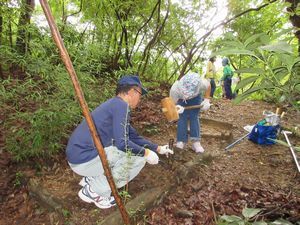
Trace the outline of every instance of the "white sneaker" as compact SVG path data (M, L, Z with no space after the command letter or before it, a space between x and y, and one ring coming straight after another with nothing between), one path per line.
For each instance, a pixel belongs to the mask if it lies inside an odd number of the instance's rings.
M87 184L78 192L78 196L84 201L88 203L94 203L98 208L105 209L109 208L115 205L116 205L115 200L113 196L109 197L103 197L92 191L89 184Z
M84 177L80 180L79 185L83 187L85 186L85 185L89 183L89 178L88 177Z
M196 141L198 142L194 142L192 145L192 149L197 153L203 153L205 151L203 147L201 146L200 142Z
M176 145L177 148L183 149L184 147L184 143L182 142L177 142Z

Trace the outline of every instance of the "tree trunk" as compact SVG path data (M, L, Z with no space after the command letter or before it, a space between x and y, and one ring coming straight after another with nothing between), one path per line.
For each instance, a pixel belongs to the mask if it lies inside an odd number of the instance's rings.
M125 68L132 67L132 65L129 52L129 40L127 28L124 24L123 21L127 21L128 19L128 15L130 11L131 8L129 7L126 11L123 16L115 9L116 16L120 24L122 31L122 36L125 43L125 57L126 61ZM121 42L120 43L120 48L121 46L123 41Z
M0 3L0 48L2 45L2 36L3 26L2 7ZM0 78L3 79L4 79L3 71L2 70L2 65L0 61Z
M150 16L149 17L144 23L138 30L136 34L135 33L134 43L133 41L133 46L130 52L130 56L129 57L131 58L133 54L134 48L134 47L136 44L140 33L146 26L151 20L153 17L156 10L156 9L160 3L162 1L158 0L152 11ZM137 46L140 46L142 41L145 39L143 38L142 38L139 45ZM139 48L140 47L136 48L139 49Z
M26 25L29 25L30 23L31 16L34 8L34 0L22 0L22 3L20 16L18 26L18 30L16 42L16 48L19 53L23 55L27 52L29 47L28 45L29 41L28 32L26 28Z
M12 26L11 21L9 18L8 24L8 28L9 42L11 50L13 47L13 40L12 35L13 37L12 30Z
M120 35L118 43L116 47L117 48L114 54L114 56L112 62L112 67L113 69L117 69L119 67L118 62L121 56L122 46L123 38L123 34L125 33L121 32L121 35ZM117 39L117 33L116 35L116 41Z
M289 18L292 24L297 30L295 33L295 34L298 39L298 55L300 55L300 29L299 31L300 25L300 16L298 15L297 14L297 7L300 2L300 0L287 0L285 1L291 3L291 4L287 9L288 12L292 13L290 17Z
M160 18L158 18L157 25L157 27L154 34L153 35L152 39L150 40L146 46L142 56L142 58L138 67L138 72L140 76L143 76L146 70L147 64L148 66L148 61L150 56L150 52L152 48L156 43L158 41L159 37L161 34L168 18L169 17L170 9L171 2L168 0L167 5L168 3L167 11L163 21L161 25L160 22ZM161 2L159 0L158 9L158 16L160 13L160 6Z

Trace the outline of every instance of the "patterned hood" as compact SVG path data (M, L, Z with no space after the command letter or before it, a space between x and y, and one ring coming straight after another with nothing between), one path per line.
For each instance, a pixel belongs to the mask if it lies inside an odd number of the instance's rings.
M178 89L179 91L182 95L183 99L187 100L197 96L200 92L200 89L203 90L201 87L202 81L199 74L191 72L189 72L180 79L178 83Z

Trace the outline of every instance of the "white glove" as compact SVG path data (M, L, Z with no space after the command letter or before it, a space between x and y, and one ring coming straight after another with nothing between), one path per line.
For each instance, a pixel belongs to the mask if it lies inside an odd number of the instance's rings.
M184 107L180 105L176 105L177 112L180 114L184 112Z
M201 110L204 111L208 110L209 109L211 104L210 103L209 99L205 98L200 105L202 106Z
M168 158L168 154L174 154L173 150L170 149L168 145L162 145L164 146L159 146L158 151L158 153L164 155L165 154Z
M154 152L148 149L145 149L145 154L144 156L147 162L147 163L152 164L158 164L159 159L158 155Z

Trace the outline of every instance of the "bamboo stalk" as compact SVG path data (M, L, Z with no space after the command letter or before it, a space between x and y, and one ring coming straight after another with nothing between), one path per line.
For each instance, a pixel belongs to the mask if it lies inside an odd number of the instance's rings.
M54 18L52 14L49 6L46 0L40 0L40 2L51 30L52 36L60 52L61 58L64 63L72 81L74 88L85 118L89 127L92 137L99 154L104 170L106 176L114 197L118 206L124 222L126 224L130 224L129 216L125 208L119 195L110 170L106 155L98 135L96 129L95 125L91 116L86 102L78 80L77 76L70 58L62 40L61 36L55 23Z

